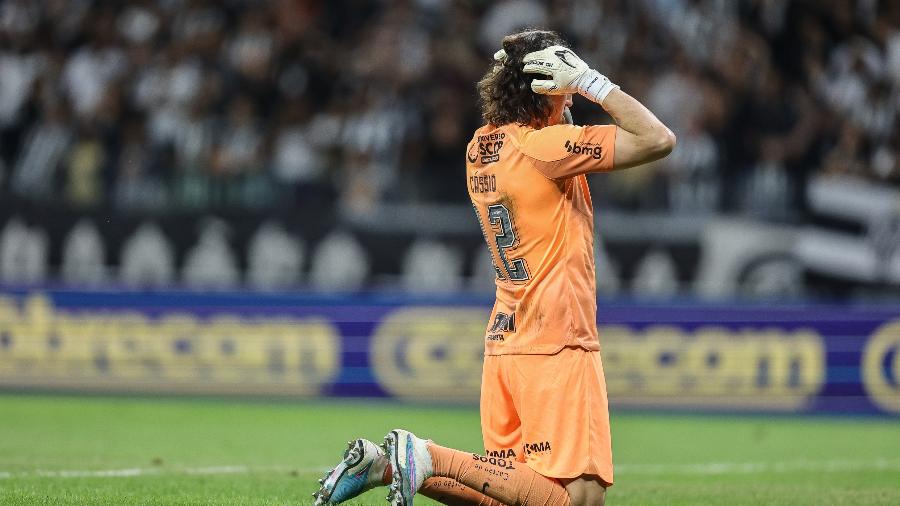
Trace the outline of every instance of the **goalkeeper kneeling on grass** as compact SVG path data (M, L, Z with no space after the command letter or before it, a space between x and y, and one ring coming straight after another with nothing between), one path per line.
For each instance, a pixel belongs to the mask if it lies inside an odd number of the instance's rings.
M376 486L389 485L388 500L393 505L409 506L417 493L451 505L603 505L606 488L614 484L607 396L597 332L592 208L586 174L637 166L666 156L674 148L675 136L645 107L596 70L590 69L555 32L530 30L505 37L490 69L477 85L485 125L476 131L465 152L468 190L493 260L496 273L496 301L487 326L480 406L485 456L446 448L398 428L387 434L383 448L363 439L352 441L341 462L322 479L315 504L340 503ZM600 106L614 119L615 125L572 125L570 110L575 92Z

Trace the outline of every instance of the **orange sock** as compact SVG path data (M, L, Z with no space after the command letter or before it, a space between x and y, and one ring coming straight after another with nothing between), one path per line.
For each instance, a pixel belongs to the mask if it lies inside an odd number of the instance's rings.
M451 479L485 495L509 505L532 506L568 506L570 501L567 491L557 480L543 476L522 463L495 457L488 457L447 448L431 443L428 447L431 455L435 475Z
M498 501L460 483L450 478L436 477L426 480L417 492L443 504L450 506L506 506Z
M452 506L506 506L499 502L449 478L435 477L425 480L418 492L445 505ZM383 472L382 481L383 485L389 485L392 480L392 469L389 462Z

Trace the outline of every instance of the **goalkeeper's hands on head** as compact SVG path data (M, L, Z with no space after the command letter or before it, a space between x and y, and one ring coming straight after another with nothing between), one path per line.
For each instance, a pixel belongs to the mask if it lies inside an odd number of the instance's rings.
M527 54L523 59L525 73L533 73L545 75L550 79L534 79L531 84L532 91L539 94L558 95L578 93L592 101L601 104L608 94L619 86L612 83L607 77L592 69L570 49L557 45Z

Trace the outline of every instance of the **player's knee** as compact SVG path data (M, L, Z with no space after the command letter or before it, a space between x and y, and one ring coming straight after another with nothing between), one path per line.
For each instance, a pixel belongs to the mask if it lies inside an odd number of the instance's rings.
M578 495L578 498L573 498L570 494L570 506L604 506L605 500L605 489L602 487L583 487Z
M570 506L604 506L605 502L605 490L601 487L597 490L586 487L582 489L574 496L570 493Z
M591 496L588 500L587 504L599 506L605 506L605 493L606 489L600 485L597 490L591 492Z
M565 487L568 493L570 501L570 506L603 506L605 502L605 488L600 482L595 479L587 478L579 478L567 483Z

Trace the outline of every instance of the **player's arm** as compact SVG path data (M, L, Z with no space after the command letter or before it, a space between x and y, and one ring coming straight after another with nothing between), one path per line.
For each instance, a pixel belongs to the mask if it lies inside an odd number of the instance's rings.
M611 91L600 104L612 117L619 128L615 138L614 166L615 170L628 168L654 161L666 156L673 150L676 141L675 136L655 115L636 99L617 88Z
M523 58L524 72L544 75L549 79L534 79L530 86L535 93L555 95L577 93L602 106L613 118L619 128L615 140L613 169L624 169L659 159L671 152L675 144L675 135L645 107L639 102L622 91L605 76L592 69L569 49L562 46L553 46L531 53Z

